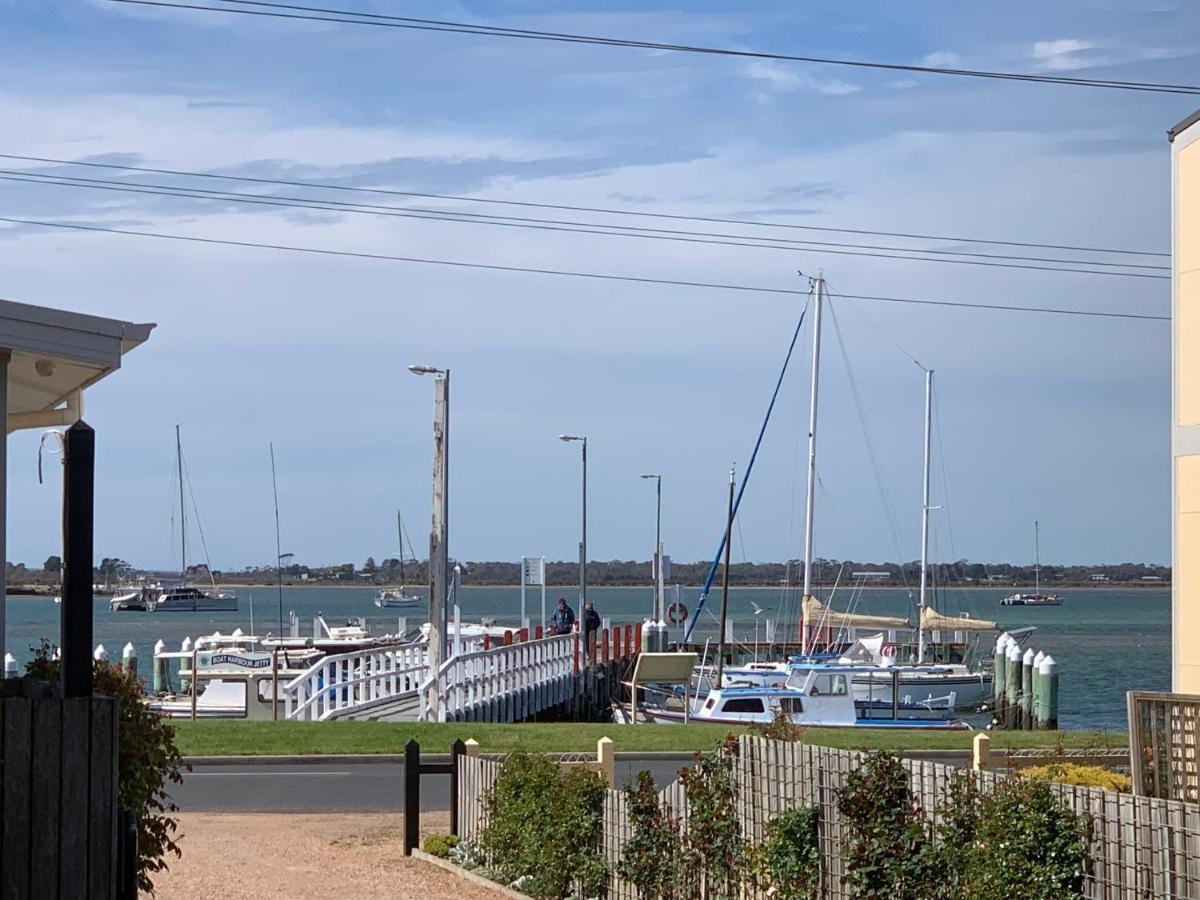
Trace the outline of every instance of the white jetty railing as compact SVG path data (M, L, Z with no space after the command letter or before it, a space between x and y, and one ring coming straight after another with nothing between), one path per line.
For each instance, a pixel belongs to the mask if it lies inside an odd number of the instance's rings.
M421 717L423 721L449 721L484 718L491 721L514 721L562 702L570 695L572 675L578 670L578 634L567 634L513 643L457 655L443 663L436 674L421 685ZM491 714L480 715L489 709Z
M371 703L395 698L409 692L415 693L428 675L427 644L408 644L400 646L364 649L325 657L283 687L286 719L314 721L327 719Z

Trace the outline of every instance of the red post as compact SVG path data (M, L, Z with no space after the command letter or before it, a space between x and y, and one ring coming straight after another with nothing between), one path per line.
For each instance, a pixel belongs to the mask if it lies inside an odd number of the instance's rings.
M633 630L632 626L627 624L625 627L625 658L631 657L633 645L632 640L633 640L632 635Z
M519 634L519 639L521 643L528 642L529 638L529 629L526 627L521 627Z
M513 633L510 629L505 629L503 641L504 646L510 646L513 642Z
M600 629L599 639L601 646L601 654L602 662L607 663L609 660L609 634L608 629Z
M489 651L491 648L491 635L486 633L485 633L483 637L483 647L484 651Z
M635 653L640 654L642 642L642 623L638 622L634 627L634 637L635 645L634 643Z
M543 630L541 625L537 625L539 626L535 626L535 640L541 640L543 637Z
M578 674L580 670L580 635L578 631L574 631L573 654L573 670L575 674Z

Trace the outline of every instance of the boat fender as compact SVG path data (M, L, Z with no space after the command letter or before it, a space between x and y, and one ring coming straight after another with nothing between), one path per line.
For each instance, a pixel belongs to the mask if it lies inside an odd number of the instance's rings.
M667 617L669 622L674 625L680 624L686 621L688 617L688 609L686 605L681 602L672 602L668 608L667 613Z

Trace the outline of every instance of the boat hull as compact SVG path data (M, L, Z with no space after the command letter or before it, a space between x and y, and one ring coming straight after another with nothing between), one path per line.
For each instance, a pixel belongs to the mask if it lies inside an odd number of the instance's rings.
M857 719L851 723L842 722L830 723L800 721L793 723L800 727L844 727L870 729L897 728L907 728L947 730L963 730L969 728L967 724L956 720L934 719L894 719L881 715ZM729 718L708 716L700 718L690 714L686 717L683 711L638 704L637 719L638 723L661 724L713 724L728 727L769 724L768 721L757 722L741 718ZM627 704L613 704L613 716L615 724L629 724L633 722L631 711Z

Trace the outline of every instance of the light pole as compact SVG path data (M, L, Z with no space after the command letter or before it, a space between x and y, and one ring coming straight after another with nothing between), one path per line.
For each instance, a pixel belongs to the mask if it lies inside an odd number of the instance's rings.
M661 620L662 614L661 606L663 585L662 568L661 513L662 483L662 474L641 474L641 479L654 479L656 483L656 537L653 568L654 596L652 621L656 623Z
M582 496L581 515L582 521L580 551L580 586L579 619L581 631L586 636L586 631L583 627L584 610L587 600L587 574L586 570L587 560L587 437L563 434L558 437L563 442L581 442L582 450Z
M429 561L429 672L436 673L445 658L446 626L446 598L449 582L448 543L448 485L449 401L450 370L424 365L410 365L408 370L417 375L434 374L434 420L433 424L434 444L432 490L432 516ZM436 719L438 704L435 680L430 706Z
M284 639L283 611L282 576L284 563L295 558L295 553L287 552L289 553L278 553L277 558L277 578L280 631L279 640Z

